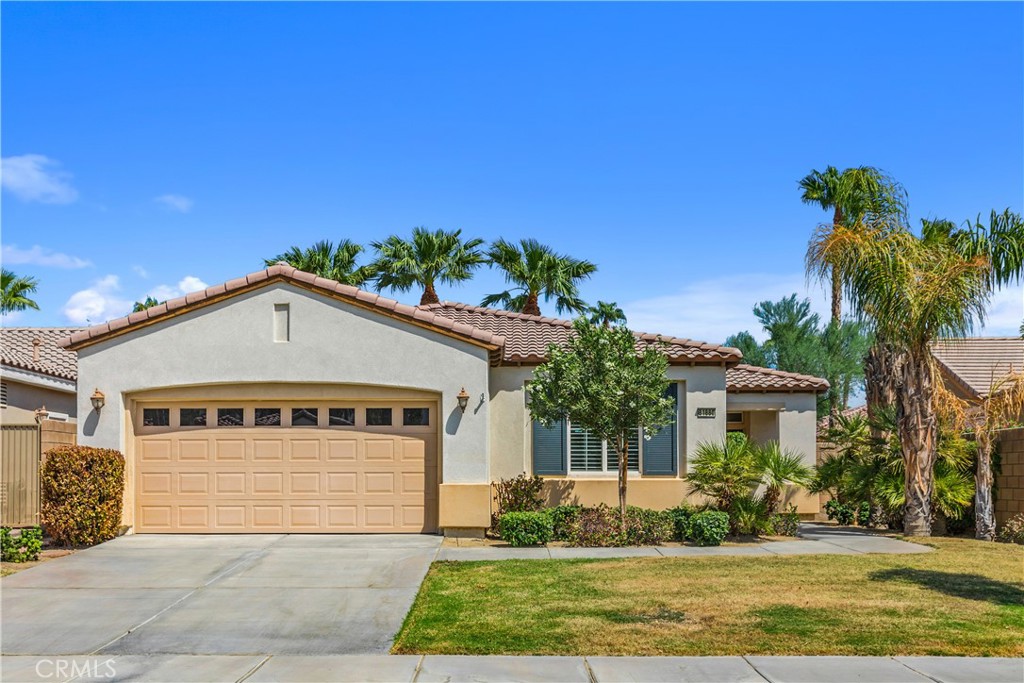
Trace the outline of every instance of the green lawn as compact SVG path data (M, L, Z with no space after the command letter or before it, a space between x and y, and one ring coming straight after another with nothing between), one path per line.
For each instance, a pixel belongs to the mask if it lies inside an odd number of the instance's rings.
M926 541L938 549L929 554L840 556L661 558L434 563L395 643L394 653L618 655L723 655L766 654L1023 656L1024 652L1024 547L942 538Z

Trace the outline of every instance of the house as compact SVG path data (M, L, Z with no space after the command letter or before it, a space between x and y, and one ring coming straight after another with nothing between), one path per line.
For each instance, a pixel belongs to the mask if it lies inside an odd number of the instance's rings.
M490 523L492 482L527 472L545 476L551 502L616 503L615 454L584 431L565 424L548 429L530 420L526 387L549 344L563 343L570 335L570 322L452 303L413 307L280 264L71 335L62 344L78 355L79 444L119 449L127 455L124 523L138 532L437 532L479 536ZM677 422L639 445L631 456L630 504L659 508L676 505L687 496L686 465L700 442L724 439L727 429L740 428L756 440L775 440L815 461L816 393L828 387L822 379L742 365L737 349L688 340L637 334L637 345L663 343L670 362L671 393L677 399ZM817 497L795 490L789 496L804 515L818 512Z
M33 328L16 327L0 329L0 417L2 424L33 424L44 408L51 420L74 421L77 413L76 390L77 367L75 354L59 346L58 342L75 332L78 328Z
M956 395L969 401L977 401L987 396L995 385L1011 373L1024 371L1024 340L1019 337L976 337L978 338L945 339L933 343L932 352L946 387Z

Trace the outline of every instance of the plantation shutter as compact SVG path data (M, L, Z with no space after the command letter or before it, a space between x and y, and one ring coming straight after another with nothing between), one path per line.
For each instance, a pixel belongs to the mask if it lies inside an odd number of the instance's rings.
M534 420L533 425L532 447L533 453L533 472L537 475L563 475L567 473L566 464L566 424L564 420L550 427L545 427L540 421Z
M678 383L671 382L665 395L672 399L675 408L672 422L664 427L643 444L643 475L673 475L677 473L677 455L678 433L677 425L678 417Z

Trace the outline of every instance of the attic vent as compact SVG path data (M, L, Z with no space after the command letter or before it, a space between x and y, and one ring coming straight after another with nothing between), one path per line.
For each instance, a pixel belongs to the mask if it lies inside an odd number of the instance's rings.
M0 408L8 408L8 386L5 382L0 381Z
M290 339L290 317L289 304L274 304L273 331L275 342L288 342Z

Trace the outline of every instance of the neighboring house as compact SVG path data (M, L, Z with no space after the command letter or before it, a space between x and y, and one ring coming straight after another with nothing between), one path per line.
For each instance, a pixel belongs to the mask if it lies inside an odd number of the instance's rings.
M77 412L76 393L77 364L74 353L58 346L58 342L75 332L79 328L15 328L0 328L0 420L5 424L34 424L38 410L45 408L51 420L74 421Z
M1017 337L978 337L976 338L948 339L935 342L932 346L932 353L936 360L943 380L948 389L960 397L972 401L979 400L987 396L994 385L1012 372L1024 372L1024 339Z
M64 345L79 354L79 444L116 448L127 456L124 522L138 532L436 532L478 535L490 524L492 481L526 472L545 476L551 500L616 503L615 454L585 432L564 424L548 430L530 419L526 387L549 344L565 343L572 326L566 321L448 303L415 307L276 264L267 269L71 335ZM676 424L639 443L631 457L630 504L659 508L675 505L688 495L686 467L700 441L720 441L734 425L756 440L773 439L815 461L816 393L828 387L825 380L741 365L737 349L687 340L638 334L637 347L662 342L670 362L668 376L678 408ZM791 499L805 515L818 512L817 497L792 490ZM96 389L105 396L102 408L94 411L90 398Z

